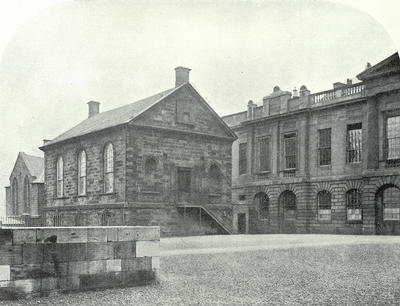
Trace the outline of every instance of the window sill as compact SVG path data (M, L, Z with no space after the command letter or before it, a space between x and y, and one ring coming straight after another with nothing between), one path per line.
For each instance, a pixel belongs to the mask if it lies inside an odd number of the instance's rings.
M347 220L347 224L363 224L363 221L361 220Z
M215 193L209 193L208 196L211 197L219 197L223 194Z
M269 219L267 218L260 218L259 216L259 221L265 222L269 222Z
M88 196L85 194L83 195L77 195L78 198L84 198Z
M66 196L61 196L63 197L57 197L53 199L55 200L59 200L68 199L68 197Z
M160 194L160 192L158 191L144 190L145 191L141 191L140 193L145 194Z
M118 193L114 192L109 192L105 193L101 193L98 195L102 196L106 196L115 195Z
M267 175L271 173L271 171L260 171L255 173L257 175Z
M330 164L326 164L328 165L319 165L318 164L319 168L327 169L331 169L332 165Z

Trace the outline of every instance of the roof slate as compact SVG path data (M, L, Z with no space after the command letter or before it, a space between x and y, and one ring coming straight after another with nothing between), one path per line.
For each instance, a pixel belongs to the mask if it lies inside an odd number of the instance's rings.
M25 164L28 169L28 170L31 175L36 177L36 179L32 182L37 183L44 183L44 158L36 156L29 155L23 152L20 152L20 154L25 163Z
M141 114L152 106L156 104L169 95L184 85L166 90L159 93L138 101L98 114L86 119L77 125L43 145L42 148L68 139L80 136L112 127L127 123Z

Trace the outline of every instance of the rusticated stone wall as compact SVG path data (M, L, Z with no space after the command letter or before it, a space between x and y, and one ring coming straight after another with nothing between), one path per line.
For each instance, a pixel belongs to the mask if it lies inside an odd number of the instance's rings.
M133 286L150 284L156 277L156 273L159 268L159 247L160 231L159 227L121 226L117 227L50 227L4 228L0 229L0 298L5 299L48 295L51 291L62 292L90 290L104 288Z

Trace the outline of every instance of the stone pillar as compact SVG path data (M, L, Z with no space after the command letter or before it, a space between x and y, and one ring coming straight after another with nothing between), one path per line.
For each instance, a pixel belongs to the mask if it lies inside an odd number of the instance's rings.
M366 110L363 116L363 131L365 135L363 138L363 151L364 166L364 170L369 169L377 169L379 166L379 148L380 144L379 139L378 111L378 107L376 98L369 98L367 101Z

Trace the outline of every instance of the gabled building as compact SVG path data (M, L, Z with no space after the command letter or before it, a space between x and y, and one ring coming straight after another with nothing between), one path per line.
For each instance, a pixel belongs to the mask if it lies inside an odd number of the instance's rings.
M48 225L96 225L100 224L117 225L161 225L162 235L174 235L191 234L196 227L198 233L215 232L234 232L232 221L231 190L231 146L236 137L234 133L206 102L189 82L189 69L179 66L176 70L176 82L175 87L139 101L103 113L99 112L100 103L93 101L88 102L89 112L88 118L74 127L50 141L46 141L40 149L44 151L45 161L46 201L45 216Z
M16 216L27 215L35 217L40 216L41 206L45 202L44 185L44 158L30 155L23 152L19 152L9 179L10 185L6 187L6 216Z
M261 106L249 101L246 111L222 117L238 136L232 147L232 193L234 212L242 232L259 233L341 233L364 234L400 234L400 56L396 53L357 75L359 82L353 84L351 80L333 83L333 88L322 92L312 93L303 85L299 91L283 91L276 85L272 93L263 98Z

